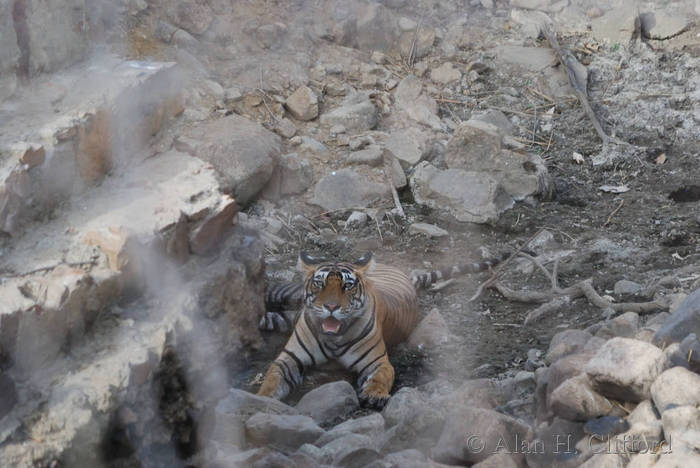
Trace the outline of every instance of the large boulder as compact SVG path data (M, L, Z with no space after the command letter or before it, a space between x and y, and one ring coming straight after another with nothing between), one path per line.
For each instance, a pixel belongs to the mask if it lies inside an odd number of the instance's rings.
M355 391L351 384L345 381L338 381L325 384L312 390L303 396L295 408L302 414L309 416L319 424L329 423L336 419L345 415L359 407L358 399Z
M189 130L184 137L180 137L176 144L179 149L187 152L211 164L217 172L222 191L232 193L237 203L243 207L247 206L264 187L273 174L281 149L279 137L258 124L233 113L232 115L196 126Z
M661 373L651 386L651 396L657 409L662 412L667 408L673 405L692 405L696 406L700 405L700 375L690 371L682 367L674 367Z
M637 402L649 398L651 385L667 366L668 361L664 352L658 348L648 343L631 339L618 337L607 341L585 367L585 371L591 379L595 390L607 397L628 401Z
M438 116L438 109L437 102L424 91L422 81L417 77L413 75L409 75L400 82L395 93L395 100L397 109L407 115L410 119L427 126L435 130L442 130L443 126Z
M497 180L500 186L513 200L518 201L530 196L541 195L549 196L552 186L549 174L541 158L537 155L520 153L506 149L504 145L504 131L495 125L481 120L470 120L462 123L448 143L445 155L446 164L451 169L461 169L469 171L475 171L492 177Z
M274 448L285 450L294 450L306 443L311 443L320 437L325 431L316 424L310 417L301 415L284 415L259 412L255 414L246 421L245 426L247 440L255 446L270 446Z
M328 211L341 209L360 208L374 206L376 202L389 199L389 185L372 182L358 173L348 169L342 169L330 173L319 180L315 187L312 203L319 206Z
M653 343L659 346L667 345L674 342L680 342L687 336L692 333L700 337L700 288L689 295L678 307L655 334L653 339Z
M239 389L231 389L227 395L212 408L206 411L204 416L200 422L200 429L202 434L206 439L241 448L245 446L245 423L252 415L263 412L279 415L298 415L298 411L291 407L274 399L258 396Z
M432 452L432 456L436 461L447 464L473 464L486 459L491 455L497 452L504 452L517 453L517 447L513 444L528 444L533 436L530 427L515 419L492 410L467 407L453 409L448 415L442 433ZM522 462L524 457L520 453L519 457Z
M378 120L377 109L366 93L354 93L345 97L341 105L334 109L323 114L320 119L320 124L330 127L337 125L342 125L348 132L357 133L373 129L377 126Z
M459 221L479 223L486 223L495 221L503 210L510 208L513 204L513 200L501 187L497 179L486 173L456 169L441 170L424 161L417 165L410 181L412 193L417 203L438 210L445 210L452 215Z

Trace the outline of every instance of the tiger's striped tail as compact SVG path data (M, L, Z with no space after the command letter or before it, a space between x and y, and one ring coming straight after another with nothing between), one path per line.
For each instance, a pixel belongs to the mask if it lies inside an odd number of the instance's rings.
M301 282L290 282L286 283L275 283L267 286L265 294L265 307L266 311L259 321L259 329L265 331L280 331L285 332L291 330L295 324L302 306L304 294L304 284Z
M507 253L500 258L496 258L480 262L476 262L456 265L442 269L422 273L412 274L410 278L416 290L422 289L426 289L437 282L447 280L461 275L481 272L489 270L511 256Z

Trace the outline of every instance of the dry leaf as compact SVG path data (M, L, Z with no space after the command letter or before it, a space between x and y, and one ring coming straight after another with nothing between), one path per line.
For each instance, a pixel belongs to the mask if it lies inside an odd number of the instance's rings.
M666 154L664 153L660 153L655 160L655 163L658 165L663 164L666 160Z
M582 164L585 160L583 155L577 152L573 152L573 160L578 164Z

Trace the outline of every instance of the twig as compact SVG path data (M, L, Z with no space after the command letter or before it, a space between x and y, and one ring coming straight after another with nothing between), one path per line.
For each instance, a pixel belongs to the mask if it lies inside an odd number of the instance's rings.
M390 185L392 193L392 196L397 210L400 217L405 219L406 217L405 213L402 206L396 189L393 184L392 182Z
M378 216L376 216L375 219L375 221L378 232L380 239L380 240L383 244L383 237L379 223Z
M603 225L603 227L606 227L611 221L614 216L622 207L624 203L624 199L621 199L619 205L612 211Z
M549 26L545 24L543 30L562 65L566 69L569 80L585 112L591 121L596 131L602 140L605 146L609 143L628 144L614 137L608 136L603 129L601 124L590 104L586 89L582 87L576 76L575 66L580 65L571 52L562 48L559 44L555 33Z

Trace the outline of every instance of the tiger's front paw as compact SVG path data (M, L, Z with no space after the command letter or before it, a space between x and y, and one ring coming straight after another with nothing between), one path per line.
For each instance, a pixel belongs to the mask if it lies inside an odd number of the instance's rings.
M261 318L259 322L259 329L262 331L266 331L271 332L276 331L284 333L288 331L289 327L285 318L281 313L277 312L266 312Z
M376 383L369 383L363 387L358 396L361 403L364 406L379 410L383 409L390 397L389 393L381 388L382 386Z

